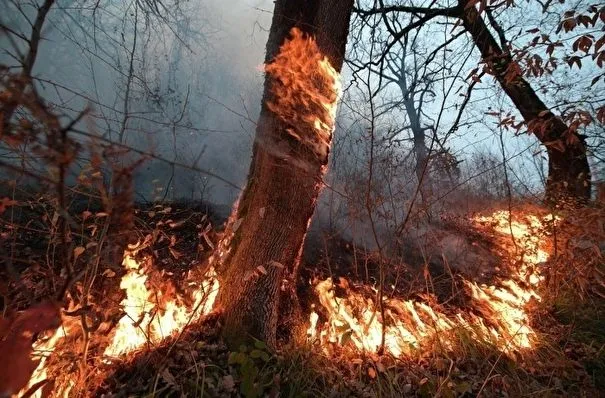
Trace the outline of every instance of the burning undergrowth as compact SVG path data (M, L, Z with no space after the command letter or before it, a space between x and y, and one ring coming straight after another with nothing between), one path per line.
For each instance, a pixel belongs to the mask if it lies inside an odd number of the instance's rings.
M538 216L498 211L490 215L473 217L472 222L473 228L493 241L500 263L499 274L482 283L467 275L449 270L451 277L461 289L452 289L450 299L442 302L430 288L420 294L412 295L410 299L404 299L405 295L392 295L398 288L393 285L389 288L390 297L385 300L381 309L377 301L378 291L366 285L353 284L341 277L336 282L333 278L315 279L314 288L319 300L311 312L308 335L328 352L335 346L347 346L369 353L384 352L396 357L412 357L431 352L436 348L452 350L458 345L458 336L462 333L474 340L484 342L511 356L536 347L537 336L531 324L530 308L540 301L540 282L544 279L539 269L548 259L552 245L549 236L556 221L551 215ZM424 285L434 287L426 266Z
M163 206L142 211L146 222L160 232L142 235L137 245L129 246L125 252L120 271L103 275L115 288L96 294L89 307L74 306L64 313L62 326L34 343L34 357L42 359L28 386L42 386L39 392L75 396L126 391L132 393L172 391L206 391L208 397L234 393L234 382L245 384L244 370L251 366L260 375L267 368L281 374L284 358L253 347L238 353L229 353L218 338L219 318L205 315L212 313L212 303L219 287L211 268L200 269L193 275L190 269L213 250L217 238L199 218L191 227L195 232L188 245L203 245L205 250L179 255L184 246L176 250L180 221L178 211ZM377 304L377 291L374 285L335 275L331 278L318 272L311 286L308 343L313 351L334 358L346 358L373 378L393 361L424 361L428 358L459 352L467 347L483 346L484 350L520 363L531 357L541 346L540 331L533 318L544 294L546 264L553 251L553 228L565 221L541 211L534 213L498 211L470 219L469 240L480 237L493 243L491 249L499 261L498 269L479 280L456 270L451 271L460 289L451 292L459 298L445 300L428 287L407 293L391 285L382 309ZM287 379L265 379L268 389L286 389ZM410 375L411 384L420 389L423 378ZM431 273L425 271L425 287L430 285ZM167 255L174 260L171 267L165 265Z
M170 206L153 206L135 210L137 227L134 237L138 243L127 245L120 264L97 263L94 288L87 291L85 283L77 282L68 289L69 307L63 312L61 327L51 329L34 343L32 357L37 365L27 386L22 389L22 394L36 390L39 395L52 390L55 395L81 395L102 385L103 381L116 365L131 362L140 352L147 352L177 339L188 325L197 323L210 311L218 290L218 284L213 269L197 267L213 249L216 235L209 222L208 211L174 204ZM77 254L80 260L85 258L89 262L80 272L86 275L93 271L95 256L87 255L86 250L95 247L90 245ZM46 278L52 280L55 286L63 283L58 275L50 273ZM48 285L31 285L32 290L45 290L49 296ZM26 280L30 272L42 274L43 270L25 269L23 276ZM95 219L94 215L88 215L86 219ZM24 329L15 323L15 329Z

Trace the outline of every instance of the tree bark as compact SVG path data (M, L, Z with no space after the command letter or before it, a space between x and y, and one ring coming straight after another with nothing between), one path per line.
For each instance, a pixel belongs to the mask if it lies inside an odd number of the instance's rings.
M491 68L493 74L505 92L513 102L526 122L529 131L533 133L546 148L548 155L548 179L546 185L546 200L554 203L570 199L582 202L589 201L591 192L591 179L590 168L587 158L587 152L584 138L575 131L570 131L561 118L556 116L542 101L526 80L518 73L513 70L514 61L508 52L504 52L488 29L483 19L474 6L466 7L467 1L459 0L460 16L464 27L470 34L475 45L481 53L483 59Z
M266 74L261 113L258 121L252 159L247 184L227 225L224 238L219 246L217 256L222 257L216 266L221 285L217 303L222 312L224 338L229 346L235 347L253 337L265 341L270 347L275 345L281 291L293 295L299 258L303 242L322 184L322 177L328 161L328 152L318 153L300 142L292 132L300 132L301 126L289 124L270 109L275 97L272 87L277 83L271 74ZM292 28L296 27L315 39L320 50L336 71L340 71L343 61L353 0L277 0L266 49L266 64L270 63L276 56Z

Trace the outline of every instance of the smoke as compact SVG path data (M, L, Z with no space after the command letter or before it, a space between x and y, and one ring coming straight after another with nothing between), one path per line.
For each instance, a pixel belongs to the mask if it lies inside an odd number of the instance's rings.
M33 75L40 94L68 120L88 107L91 115L76 127L90 134L153 154L154 158L146 160L135 175L135 187L139 200L178 199L208 200L216 203L229 204L234 200L246 177L262 89L261 65L271 17L272 3L268 1L244 0L225 2L214 0L174 1L158 16L134 2L66 0L57 3L48 15ZM7 10L0 22L26 37L31 35L31 23L36 15L35 2L8 1ZM25 41L13 40L6 34L0 37L2 47L9 50L0 56L0 63L10 67L18 66L17 57L28 49ZM206 170L231 184L204 174L201 170Z

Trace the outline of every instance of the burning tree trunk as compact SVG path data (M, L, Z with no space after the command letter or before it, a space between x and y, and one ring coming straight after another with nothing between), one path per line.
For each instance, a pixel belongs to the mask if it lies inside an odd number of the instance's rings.
M217 303L223 312L225 339L232 347L251 337L261 339L271 345L275 344L281 290L293 295L298 263L303 241L322 185L321 180L327 164L334 122L338 93L339 73L343 60L353 0L277 0L267 45L265 86L261 112L257 127L252 161L247 184L231 217L218 253L217 270L222 284Z
M498 44L474 6L466 6L466 1L460 1L459 5L461 9L460 16L466 30L470 33L475 44L484 59L492 69L492 73L520 112L529 128L546 148L549 160L549 170L546 188L546 199L553 202L563 198L571 198L582 201L589 200L591 191L591 177L584 138L571 129L544 104L530 85L516 69L514 61L508 52L504 51Z

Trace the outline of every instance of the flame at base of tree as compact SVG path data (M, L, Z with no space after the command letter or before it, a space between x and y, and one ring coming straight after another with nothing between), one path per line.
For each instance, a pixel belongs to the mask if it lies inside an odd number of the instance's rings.
M134 256L141 249L136 244L125 251L122 265L128 271L121 280L120 287L126 294L120 305L125 314L119 320L110 343L104 351L104 359L119 360L124 359L130 354L143 347L159 343L167 337L174 336L183 330L187 325L200 319L211 311L219 289L219 283L213 268L206 272L201 282L189 282L188 290L191 291L191 302L187 303L184 298L175 293L169 295L165 292L174 290L168 288L169 284L162 284L162 289L155 289L149 286L148 281L151 259L147 258L137 261ZM79 318L64 318L63 325L52 333L49 338L37 341L33 347L33 359L40 362L30 378L28 385L18 394L21 396L34 386L48 379L48 359L62 340L80 331ZM68 378L67 382L55 387L52 396L59 397L67 397L75 381ZM34 397L42 397L42 387L35 392Z
M210 312L218 291L218 282L216 274L212 268L207 272L204 279L200 285L196 286L191 282L193 302L190 306L185 305L182 298L178 296L172 299L165 299L162 291L151 291L146 284L148 276L141 264L133 258L137 248L132 248L124 254L123 265L128 271L121 281L120 287L127 293L121 305L126 314L119 320L112 342L104 352L104 356L115 357L130 352L149 343L155 343L182 330L188 324L197 320L203 315Z
M325 349L331 344L345 345L349 343L358 350L377 353L382 346L384 332L384 350L395 357L409 356L427 349L434 343L451 350L455 342L455 334L463 332L478 340L491 344L508 354L535 347L536 335L530 324L530 318L526 307L533 300L541 301L537 289L542 279L537 269L538 264L548 259L545 240L541 233L545 223L552 221L552 217L541 219L535 216L526 216L521 220L513 220L507 211L499 211L488 217L477 217L473 221L478 224L488 224L497 234L503 249L509 253L511 263L516 263L516 272L507 279L500 279L492 285L481 285L465 279L464 284L471 298L471 310L451 314L439 305L411 300L388 299L384 301L384 320L373 297L349 291L347 297L336 297L333 282L330 277L314 286L321 305L328 318L324 325L317 325L319 317L315 311L311 312L308 334L312 340L318 340Z

